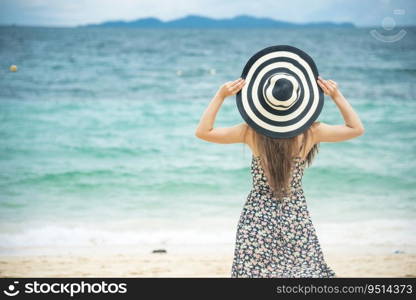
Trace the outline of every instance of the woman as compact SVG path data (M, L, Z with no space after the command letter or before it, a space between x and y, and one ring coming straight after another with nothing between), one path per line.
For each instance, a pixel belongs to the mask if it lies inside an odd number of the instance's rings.
M231 277L336 277L335 273L326 263L307 206L301 183L304 168L311 165L312 160L317 153L320 142L340 142L360 136L364 133L364 128L357 114L339 90L336 82L319 77L316 67L310 57L299 49L288 46L277 46L264 49L251 58L244 69L242 78L223 84L219 89L204 112L195 133L198 138L215 143L243 143L248 145L252 152L251 172L253 176L253 187L248 196L239 220L235 244L235 250L231 273ZM239 110L246 122L227 128L214 128L215 118L225 98L237 94ZM268 103L281 104L280 110L275 112L274 120L275 128L256 120L257 117L250 112L251 106L247 104L252 95L264 97L262 106ZM314 121L322 107L323 96L322 92L334 101L346 123L342 125L332 125ZM286 65L283 72L277 64L276 71L268 73L263 80L253 78L253 74L260 74L257 61L263 62L263 68L271 69L264 65L264 57L270 58L272 53L274 64L283 51L291 51L297 55L287 54L296 61L291 62L296 68ZM305 116L310 116L306 123L301 125L296 123L294 118L289 125L275 121L285 115L287 120L290 113L283 115L291 109L296 110L295 106L302 107L304 101ZM297 68L303 68L304 74L310 74L310 83L294 75L299 73ZM249 97L249 91L255 87L256 80L264 84ZM268 114L263 111L262 120ZM280 61L288 62L287 56ZM317 105L306 105L308 101ZM247 87L247 79L252 86ZM257 108L256 114L262 110Z

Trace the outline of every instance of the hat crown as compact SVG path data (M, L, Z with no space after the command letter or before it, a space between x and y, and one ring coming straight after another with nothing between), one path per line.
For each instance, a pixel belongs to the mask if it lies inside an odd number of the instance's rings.
M268 103L276 110L287 110L297 102L299 98L299 94L300 87L299 83L295 77L287 73L283 73L279 72L271 75L267 78L263 87L263 96Z

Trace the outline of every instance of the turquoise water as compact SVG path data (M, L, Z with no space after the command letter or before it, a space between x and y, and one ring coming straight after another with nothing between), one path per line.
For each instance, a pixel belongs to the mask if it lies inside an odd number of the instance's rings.
M222 245L231 252L238 217L251 186L250 150L241 144L227 145L211 144L194 138L194 131L204 109L222 83L239 77L248 58L261 48L275 44L291 44L308 52L315 60L322 76L335 79L365 124L366 133L359 138L341 143L323 143L312 167L306 170L303 182L311 213L325 247L331 249L355 243L365 249L382 245L386 251L401 249L415 252L416 178L416 91L416 30L408 27L406 37L395 43L384 43L374 39L366 29L226 30L168 30L132 29L0 27L0 251L11 255L25 250L44 247L56 249L109 245L134 246L145 250L161 246L179 251L183 245L197 245L217 249ZM242 122L233 98L226 99L218 115L216 126L229 126ZM327 98L319 120L332 124L342 124L343 120L334 103ZM18 72L9 72L10 64L18 65Z

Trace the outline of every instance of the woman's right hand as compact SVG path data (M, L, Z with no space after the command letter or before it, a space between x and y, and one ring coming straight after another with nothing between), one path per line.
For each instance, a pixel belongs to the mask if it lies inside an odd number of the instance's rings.
M324 79L320 76L318 76L317 84L318 82L318 84L322 89L325 95L329 96L334 100L340 96L341 96L341 93L336 82L332 80L326 80Z

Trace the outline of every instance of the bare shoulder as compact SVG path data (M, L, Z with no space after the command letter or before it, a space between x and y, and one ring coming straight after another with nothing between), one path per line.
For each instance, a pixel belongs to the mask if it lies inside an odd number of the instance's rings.
M251 127L246 124L245 133L245 143L246 143L255 155L258 152L253 148L255 148L254 141L254 131Z
M320 126L322 126L323 122L319 121L315 121L310 127L312 131L316 131L319 130Z
M243 143L247 143L247 139L250 135L251 133L250 126L248 126L248 124L244 122L237 124L235 127L238 131L241 136L243 137L242 139Z
M316 121L310 126L310 130L312 134L312 144L314 145L320 142L319 138L319 134L320 132L327 124L321 121Z

